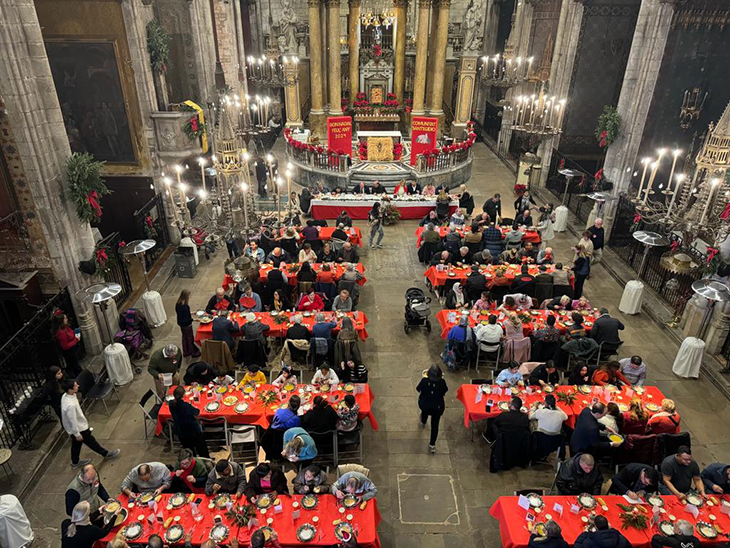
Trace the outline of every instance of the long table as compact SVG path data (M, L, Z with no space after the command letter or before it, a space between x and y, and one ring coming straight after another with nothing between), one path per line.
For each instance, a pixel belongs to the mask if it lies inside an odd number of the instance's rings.
M348 234L348 241L353 245L360 247L362 246L362 233L359 227L351 227L344 229ZM336 227L320 227L318 239L324 241L330 240L334 231L336 230ZM286 229L282 228L280 232L283 235Z
M266 335L272 337L285 337L287 329L292 326L291 317L296 314L303 314L302 325L308 328L310 333L315 322L315 313L305 316L303 312L286 312L280 313L276 316L286 315L287 321L278 324L271 312L257 312L255 314L257 319L270 327ZM364 341L368 336L365 326L369 321L363 312L359 311L346 313L352 321L360 339ZM208 323L201 323L196 332L195 337L195 341L199 344L204 340L212 338L212 322ZM333 312L323 312L327 321L336 321L339 325L333 329L333 334L337 333L341 326L341 319L336 319L336 314ZM245 325L246 321L244 315L234 312L229 315L229 319L238 323L239 327ZM234 336L238 335L234 332Z
M537 514L534 509L526 510L518 505L518 496L500 496L489 510L490 515L499 522L502 548L526 548L529 542L530 534L526 526L528 513L535 518L535 524L548 521L548 515L561 526L563 537L569 545L573 545L577 537L583 532L586 525L582 518L589 517L591 512L606 517L611 527L620 531L627 539L633 548L650 548L653 535L659 531L657 525L652 523L653 509L647 504L636 505L644 509L649 525L646 529L623 528L620 514L624 511L617 505L630 506L623 496L611 495L596 496L599 503L594 510L586 510L581 507L576 514L571 511L571 507L577 504L577 496L543 496L544 508ZM714 524L725 533L730 533L730 516L723 513L715 502L710 507L707 503L700 508L696 519L675 496L663 496L664 506L659 515L659 520L671 521L669 517L686 520L695 526L699 520ZM714 539L705 538L695 530L695 536L700 539L703 546L714 546L727 545L727 535L719 535ZM717 503L722 498L730 500L728 496L721 497L712 495ZM562 514L555 508L556 504L563 507ZM715 520L710 519L710 515L714 516Z
M205 495L195 495L195 500L199 499L202 519L196 523L193 517L191 504L186 502L181 508L168 510L166 505L172 494L164 493L157 505L157 513L150 507L143 507L137 504L130 508L128 498L123 494L117 498L130 513L124 524L114 529L103 539L95 544L95 548L101 548L114 538L120 529L143 516L143 535L130 543L146 545L151 535L158 534L164 538L164 523L169 518L181 517L178 522L187 533L192 532L191 543L198 547L208 538L216 516L229 528L229 538L218 545L229 546L231 538L237 538L240 547L250 546L251 534L263 526L270 526L277 534L281 547L318 546L331 546L339 543L334 533L334 520L346 520L346 515L352 515L351 523L360 546L368 548L381 548L377 530L381 517L375 499L371 499L363 510L358 506L347 509L343 515L339 511L341 505L334 495L318 495L318 504L315 509L307 510L301 507L301 495L279 495L280 508L269 508L264 515L257 508L256 521L249 526L236 526L232 519L226 516L226 508L210 508L213 498ZM318 532L313 541L303 543L298 540L296 534L298 528L305 523L314 525ZM184 538L174 546L182 546ZM294 502L299 503L299 508L292 507ZM294 517L297 510L300 516ZM318 522L312 520L316 515ZM161 523L157 518L161 514ZM147 520L152 515L154 520Z
M297 276L296 274L301 267L301 263L288 264L282 269L286 274L289 280L289 284L295 286L297 283ZM259 268L259 279L260 283L265 284L268 280L267 275L273 269L273 265L264 263ZM345 263L329 263L333 271L335 280L339 281L346 269ZM221 286L226 290L235 283L232 276L226 273ZM365 269L361 262L356 264L356 269L364 277L357 281L358 285L364 285L367 281L364 275ZM322 268L322 263L315 263L311 265L314 272L319 272Z
M424 274L425 278L430 282L433 287L437 287L444 286L448 281L455 282L464 282L471 273L471 265L460 267L452 265L443 265L444 269L439 269L435 266L429 267ZM484 274L488 281L495 276L495 269L500 268L505 269L505 277L511 281L521 274L521 265L480 265L479 272ZM539 274L539 265L528 265L528 270L530 275L535 276ZM548 273L555 271L555 265L545 265ZM571 272L571 283L573 283L573 276Z
M524 233L522 240L524 243L530 242L534 244L538 244L542 242L538 231L527 230ZM416 243L416 248L420 247L422 234L425 230L425 227L418 227L416 231L417 242ZM441 226L437 227L441 238L445 238L448 232L448 227ZM511 227L499 227L502 233L503 240L507 233L511 231ZM466 232L464 228L460 228L456 230L462 238Z
M523 322L523 334L528 337L536 330L543 328L546 324L547 317L551 315L556 317L556 326L563 334L567 332L569 326L565 322L571 323L571 312L563 312L540 309L532 309L518 312ZM443 309L436 314L436 318L441 328L441 338L445 340L451 328L458 324L461 314L460 310ZM498 324L503 325L507 318L502 311L487 311L479 312L472 310L469 315L469 325L473 328L477 325L488 321L488 316L493 313L498 315ZM594 320L594 314L597 310L593 312L584 314L584 329L589 333Z
M635 388L625 387L613 391L600 386L590 386L591 394L585 394L578 391L576 386L568 385L555 386L555 395L559 406L568 416L566 423L573 428L577 417L584 408L591 405L595 398L604 403L614 401L624 410L628 410L628 403L635 398L639 398L644 404L651 403L659 406L664 398L663 393L655 386L646 386L642 388L643 393L639 394ZM480 385L470 384L462 384L457 391L457 398L462 404L464 408L464 425L468 428L473 423L498 416L502 411L498 406L499 402L508 402L513 395L510 389L503 389L497 386L490 386L491 394L484 393L479 397ZM539 387L523 387L516 394L522 399L524 404L528 406L533 403L544 401L546 393ZM577 392L577 396L572 404L568 405L560 401L556 394L560 392L566 393ZM489 412L485 409L490 399L493 403ZM646 410L651 414L658 412Z
M220 394L210 387L194 387L186 386L185 400L200 410L200 417L208 419L223 418L230 424L250 424L268 428L276 411L282 406L286 406L291 396L297 393L303 401L300 410L302 414L311 408L313 399L318 395L325 397L333 405L338 405L348 393L344 389L343 383L325 392L313 385L298 385L294 391L287 392L271 385L265 384L256 387L255 391L247 393L231 385L226 393ZM368 418L374 431L380 427L372 412L372 404L374 396L368 384L356 384L352 392L359 406L359 419ZM161 433L166 422L173 419L166 401L159 410L156 428L156 435ZM229 396L234 396L237 400L248 404L248 409L243 413L236 412L235 405L224 405L222 400ZM259 400L259 395L265 391L274 391L280 396L280 401L267 405ZM207 404L218 401L221 405L214 413L206 410Z
M336 219L344 210L353 220L365 220L374 203L382 203L382 195L353 195L345 199L312 199L310 213L314 219ZM401 219L420 219L426 216L431 211L436 209L436 199L418 199L400 198L390 195L390 203L398 208L401 214ZM448 214L453 214L458 207L458 200L451 200Z

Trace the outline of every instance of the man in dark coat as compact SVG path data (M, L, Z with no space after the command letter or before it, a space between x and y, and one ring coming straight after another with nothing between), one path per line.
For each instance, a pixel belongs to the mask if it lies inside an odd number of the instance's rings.
M685 520L677 520L674 525L674 534L667 536L657 533L652 537L651 544L651 548L700 548L701 544L699 539L694 534L694 526L689 522Z
M603 479L599 466L595 466L595 461L592 455L585 453L578 453L572 458L566 461L561 465L556 478L556 486L560 495L579 495L583 493L587 493L595 495L600 495Z
M591 532L585 532L578 536L574 544L574 548L631 548L629 541L617 530L610 527L607 519L603 515L599 515L594 518L594 523L596 530Z
M471 272L464 282L464 287L469 300L472 301L479 299L482 292L485 291L487 282L486 278L479 270L478 265L472 265Z
M286 339L293 340L310 340L311 336L310 332L305 326L301 325L302 318L301 314L297 314L292 317L293 325L287 330L286 335Z
M710 493L725 494L730 493L730 465L721 463L714 463L707 466L701 473L701 478L705 486L706 492Z
M571 453L587 452L595 455L606 451L610 447L616 445L612 442L602 441L600 437L600 432L608 427L598 421L606 414L606 405L600 402L596 402L591 408L584 408L578 416L573 434L570 441Z
M620 470L612 479L612 483L609 492L613 494L622 495L627 495L631 498L636 499L639 492L654 493L658 491L659 474L654 467L645 464L637 463L630 463Z
M590 332L590 337L594 339L598 344L605 342L616 343L620 341L619 332L625 328L624 324L617 319L610 316L608 309L604 308L600 308L600 316L595 320Z
M226 312L220 312L220 315L213 320L212 325L212 340L225 342L231 350L233 350L234 342L232 337L232 333L238 333L240 329L239 325L226 317Z
M490 219L493 223L497 223L499 218L501 218L502 214L501 207L501 197L499 193L497 193L491 198L486 201L483 205L483 211L489 215Z

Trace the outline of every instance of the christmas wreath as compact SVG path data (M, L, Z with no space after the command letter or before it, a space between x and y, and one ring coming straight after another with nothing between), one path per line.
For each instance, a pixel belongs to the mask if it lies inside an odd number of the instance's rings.
M160 23L157 19L152 19L147 25L146 29L147 33L147 46L150 57L150 62L153 70L157 72L166 72L169 59L169 46L170 38Z
M599 142L599 148L608 147L618 138L621 126L621 118L615 107L606 105L598 119L598 124L595 131L595 135Z
M191 117L186 121L183 127L184 132L190 140L197 140L202 136L206 129L206 125L200 121L198 112L188 105L182 105L180 110L192 113Z
M104 163L95 160L91 154L85 153L72 153L66 164L66 176L69 186L69 194L76 207L76 211L80 220L86 222L98 221L102 215L102 208L99 202L101 197L111 193L102 180L101 175Z

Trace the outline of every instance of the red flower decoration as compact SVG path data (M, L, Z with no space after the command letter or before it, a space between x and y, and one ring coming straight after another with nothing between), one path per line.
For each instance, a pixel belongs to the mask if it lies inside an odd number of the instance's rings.
M373 53L376 58L380 58L382 55L382 49L380 45L376 44L374 44L373 47Z
M594 177L596 181L600 181L603 177L603 168L600 168L596 173L594 176Z
M599 147L602 148L606 146L607 145L606 140L608 133L605 129L600 135Z

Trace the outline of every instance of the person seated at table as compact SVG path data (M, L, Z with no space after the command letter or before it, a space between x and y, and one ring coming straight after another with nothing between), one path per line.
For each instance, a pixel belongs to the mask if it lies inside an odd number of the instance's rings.
M484 265L491 265L493 261L493 257L490 251L486 248L472 254L472 260L473 264Z
M291 462L300 462L302 467L308 466L317 455L318 451L315 443L313 439L306 430L300 427L293 427L285 431L283 440L284 446L281 455Z
M532 242L526 242L523 247L520 251L520 257L523 263L535 263L537 255L537 250L534 246Z
M178 454L178 461L171 473L172 480L171 491L176 492L202 492L206 484L208 476L214 465L213 461L207 458L196 458L193 451L184 447Z
M271 264L278 268L282 264L290 263L291 261L289 254L284 250L280 247L275 247L268 255L265 262Z
M705 468L701 473L702 480L705 486L706 492L721 494L730 493L730 465L721 463L714 463L705 467Z
M466 343L472 339L473 331L469 325L469 315L462 313L457 324L451 327L447 335L447 341L451 342L454 341L458 343Z
M661 410L649 418L647 425L647 432L654 434L678 434L680 431L680 425L681 419L679 414L677 413L674 401L670 399L663 399L661 403Z
M589 453L593 455L599 455L613 447L617 447L621 442L614 442L602 441L600 433L605 430L611 433L617 433L598 420L606 414L606 405L600 402L596 402L591 407L587 407L582 410L577 418L574 430L570 442L571 451L573 454L582 453Z
M462 241L466 246L471 248L470 243L473 246L481 246L483 236L482 235L481 228L478 224L474 223L470 225L470 230L463 235Z
M641 398L633 398L629 403L629 409L623 413L623 431L624 435L636 434L637 435L645 435L647 428L647 424L650 416L644 407Z
M371 480L365 474L355 471L347 472L340 476L332 486L331 490L338 500L342 501L347 494L354 495L358 501L366 501L375 498L377 494L377 489Z
M305 468L302 468L293 480L293 485L294 493L302 495L311 494L325 494L329 492L329 485L327 479L327 473L318 466L313 464Z
M222 287L218 287L215 294L208 302L205 309L208 314L213 314L219 311L233 311L236 307L232 299L227 295Z
M296 375L293 372L290 367L285 367L282 368L281 372L277 378L272 382L272 385L279 388L286 384L290 383L296 386L298 383Z
M341 263L349 263L355 265L360 262L359 255L356 248L350 242L346 242L343 247L342 251L340 252L339 257L337 261ZM345 277L343 274L343 280Z
M519 227L519 223L515 221L512 225L511 229L504 236L504 243L507 249L513 248L518 251L521 246L524 233Z
M268 347L265 334L270 330L270 326L259 320L254 313L250 312L245 315L246 323L241 328L241 332L244 340L249 341L260 341L263 347L265 354L268 354Z
M341 225L348 228L353 226L353 222L351 217L348 214L346 210L342 210L338 216L335 221L336 227Z
M205 385L215 381L214 380L217 376L217 370L212 365L205 362L200 361L191 364L187 369L183 380L186 385L190 385L195 383Z
M556 263L554 269L551 273L553 280L553 294L556 295L573 295L573 289L570 283L570 274L569 270L565 270L562 263Z
M336 425L337 431L349 432L355 430L358 426L358 420L360 408L356 401L355 397L351 394L347 394L343 400L337 406L336 411L338 419Z
M532 216L530 209L526 210L517 215L515 221L521 225L528 227L534 227L534 220Z
M237 463L226 459L221 459L215 465L208 476L205 488L205 494L208 496L224 493L232 494L236 497L241 496L246 488L245 472L243 467Z
M609 429L619 433L622 431L622 423L623 417L619 408L615 402L610 402L606 404L606 414L598 421L603 424Z
M317 254L312 248L311 244L307 241L299 252L298 258L298 262L303 263L310 263L312 264L317 262Z
M254 292L251 286L247 284L239 300L239 305L241 313L254 312L261 312L263 308L261 298L258 294Z
M122 482L120 490L124 494L129 497L133 497L137 494L152 493L156 496L169 489L171 484L171 473L167 466L160 462L147 462L139 465L133 468L126 476Z
M255 530L251 535L250 542L248 548L282 548L278 540L278 534L276 531L272 530L268 537L268 539L262 528ZM234 537L231 541L231 548L239 548L237 539ZM215 548L216 544L210 539L208 540L212 543L210 547L204 543L200 548ZM189 548L187 545L185 548Z
M515 312L509 312L507 315L507 321L503 325L505 332L505 340L520 340L524 337L523 324L521 320Z
M555 259L553 249L552 247L547 247L544 249L539 251L536 259L536 263L540 265L548 265L553 264Z
M563 410L558 408L555 396L549 393L545 398L544 406L539 408L537 404L533 404L529 413L529 419L537 421L536 431L548 436L556 436L561 434L563 423L569 418ZM535 451L539 458L546 456L556 448L554 443L549 443L548 440L540 439L538 444L543 446L541 450ZM560 453L564 453L563 449Z
M331 267L329 263L323 263L321 267L320 271L316 273L316 282L323 284L336 284L335 273Z
M218 312L218 316L212 321L212 334L211 339L215 341L220 341L225 342L231 351L233 351L234 343L232 333L236 333L240 332L240 328L237 322L234 322L228 319L227 312L222 310Z
M489 314L487 326L480 323L474 328L474 334L477 341L489 345L495 345L500 342L504 334L502 326L497 323L497 316L493 314Z
M421 185L415 180L411 180L405 187L406 193L410 195L420 195L422 191Z
M512 292L522 294L529 296L534 296L536 284L535 279L536 278L529 273L529 266L526 264L522 264L521 269L521 273L517 276L515 278L511 284L510 288ZM531 308L532 302L531 301L530 306Z
M620 370L631 386L644 386L647 374L647 367L641 356L635 355L629 358L624 358L619 360Z
M615 361L611 361L603 364L593 372L592 384L599 386L613 385L616 386L628 385L629 383L621 372L619 363Z
M299 283L306 282L314 283L317 278L317 274L312 267L312 266L308 261L301 263L299 271L295 274Z
M114 527L116 519L110 519L109 522L100 526L91 522L90 515L90 506L88 502L82 501L75 506L70 514L70 519L65 519L61 525L62 539L61 548L92 548L96 543L109 534ZM18 518L11 514L3 519L8 521L8 526L14 525L13 520ZM15 534L4 535L5 538L15 539ZM121 512L120 507L115 514ZM13 546L20 546L20 544L16 544ZM29 546L29 543L22 546ZM6 526L3 527L5 533Z
M478 311L478 312L490 310L491 304L489 299L489 295L487 291L482 291L480 294L480 298L475 301L472 309Z
M472 260L471 254L468 247L463 246L459 248L458 252L453 254L451 258L451 264L458 267L465 266L471 264Z
M530 430L528 414L521 411L523 404L522 400L516 396L510 397L509 409L500 413L492 422L488 421L487 427L482 434L483 438L489 442L494 441L490 439L493 435L489 427L493 427L503 434L518 435L522 433L527 433L529 437Z
M276 289L273 293L272 297L272 301L271 305L267 307L271 312L278 312L287 311L292 309L292 305L288 298L287 298L283 289Z
M244 256L249 258L259 263L263 263L265 259L265 254L264 250L260 248L257 241L251 239L244 247Z
M571 316L572 325L567 327L566 339L569 340L583 338L587 336L583 323L584 319L583 315L577 312L571 312L570 318Z
M511 280L506 275L506 268L502 267L497 267L494 271L494 276L487 281L487 286L490 290L496 287L502 287L511 285Z
M301 314L295 314L291 319L293 325L287 330L286 335L286 339L291 340L305 340L309 341L311 337L311 333L306 326L302 325L303 318Z
M217 386L228 386L234 384L235 382L234 378L224 372L220 372L215 379L214 382Z
M283 250L294 260L298 253L298 245L300 238L300 236L293 226L288 226L281 236L276 239Z
M314 246L313 242L319 242L319 227L315 225L314 220L310 219L306 221L306 225L301 229L301 235L305 243L311 243L313 248Z
M616 474L611 478L611 485L609 489L609 494L625 495L632 499L636 500L648 493L658 493L659 483L659 474L655 468L649 465L641 463L630 463L625 466Z
M296 310L303 311L320 311L324 309L324 303L319 295L315 292L314 287L310 286L306 289L306 293L301 296Z
M301 426L309 432L322 433L334 430L338 419L337 414L326 398L318 395L313 400L312 408L305 413L301 419Z
M265 384L267 381L265 374L261 371L258 365L254 364L250 364L247 368L247 371L243 377L239 384L239 390L243 388L247 384Z
M563 539L561 528L554 520L548 520L544 525L544 536L541 536L534 532L530 536L527 548L568 548L569 544Z
M600 495L603 481L603 477L599 466L596 466L594 457L589 453L578 452L571 458L562 464L556 476L555 484L559 494L565 496L575 496L585 493L596 495Z
M353 307L353 301L350 295L348 290L343 289L335 298L332 305L332 311L347 312L351 312Z
M352 192L356 194L360 194L367 195L372 194L372 188L363 181L360 181L360 183L354 186Z
M591 380L592 374L587 364L579 362L572 369L568 379L568 384L576 386L587 385L591 385Z
M571 307L573 311L591 311L592 309L591 304L585 296L582 296L578 299L572 301Z
M396 197L401 197L406 195L407 194L406 187L406 181L402 178L395 186L393 196Z
M503 297L502 304L498 308L499 311L503 311L506 313L517 311L517 307L514 295L506 295Z
M173 423L173 431L177 436L182 447L190 449L200 456L207 458L210 456L208 450L199 420L200 410L189 402L184 401L185 392L185 388L181 386L176 386L173 391L173 399L168 403L170 413Z
M447 265L452 262L451 258L451 254L448 250L444 250L439 253L435 253L431 258L429 262L430 266L443 265Z
M660 487L660 493L668 495L676 495L683 505L686 499L685 494L692 490L696 491L704 497L706 495L705 486L702 480L699 467L697 463L692 456L690 447L685 446L681 446L677 448L676 454L667 456L661 463L660 470L662 477L663 487Z
M463 290L460 282L456 282L449 291L446 296L446 309L458 309L463 307L468 304L468 297Z
M515 386L523 382L523 375L519 371L519 363L512 361L500 372L495 380L495 384L499 385L500 387L507 388Z
M493 220L492 220L489 225L483 228L483 244L486 249L488 249L493 256L497 257L501 254L503 249L502 244L502 232L495 224Z
M480 272L478 264L472 264L471 270L464 283L463 287L467 296L466 300L472 300L478 295L482 294L487 285L487 278Z
M610 316L608 309L604 307L600 309L600 315L596 318L592 327L590 336L599 344L603 342L616 344L620 341L619 332L625 328L624 324L617 319Z
M325 241L323 246L318 255L317 260L320 263L328 263L337 261L339 257L338 253L333 249L330 241Z
M295 427L300 426L301 422L298 413L299 408L301 404L301 399L297 394L291 396L285 408L276 411L272 420L271 429L284 430Z
M673 530L673 534L666 536L662 533L656 533L652 536L651 543L651 548L701 548L701 541L694 535L694 527L688 520L678 520L674 523Z
M452 250L456 252L461 245L461 236L455 227L450 227L450 226L445 229L444 244L447 249Z
M457 208L455 212L452 215L449 220L449 227L453 230L463 228L465 224L465 212L462 208Z
M327 363L323 363L320 367L315 373L312 379L311 384L316 385L325 384L334 385L340 382L338 377L336 373Z
M281 469L277 466L266 462L261 462L249 474L248 481L243 492L250 503L255 503L259 496L265 494L271 494L273 500L280 494L289 494L289 489L287 484L287 480Z
M332 240L339 240L343 242L347 242L349 238L348 234L345 230L345 225L339 223L336 227L331 236Z
M602 515L597 515L594 520L595 531L589 531L581 533L575 541L574 548L631 548L631 545L624 535L617 530L610 527L607 519Z
M545 325L539 329L535 330L533 334L534 339L546 343L553 343L559 341L560 337L560 330L555 326L556 322L555 316L549 315L545 321Z
M431 231L433 230L433 226L438 226L439 222L437 214L435 210L431 210L430 212L419 221L419 226L423 227L427 227L428 231L428 225L432 225ZM423 241L423 237L426 231L424 231L422 237L422 243ZM440 234L439 236L439 242L440 240Z
M519 248L514 248L509 248L502 252L499 256L499 262L505 265L516 264L514 265L521 264L522 262L519 252Z
M546 363L538 365L531 373L529 379L529 385L534 386L542 386L550 385L555 386L559 384L560 376L553 360L548 360Z
M427 196L435 196L437 191L436 187L434 186L432 182L429 181L423 188L422 193L422 195Z
M550 301L546 304L545 309L550 310L556 310L567 311L571 310L572 306L572 302L569 296L565 295L557 296Z
M320 312L315 315L315 322L312 327L312 337L317 338L323 338L328 340L332 340L332 330L337 326L337 322L326 321L325 315Z
M345 363L343 360L340 364L340 368L337 372L340 381L346 383L368 383L368 371L364 364L359 361L356 361L352 359L348 359Z

